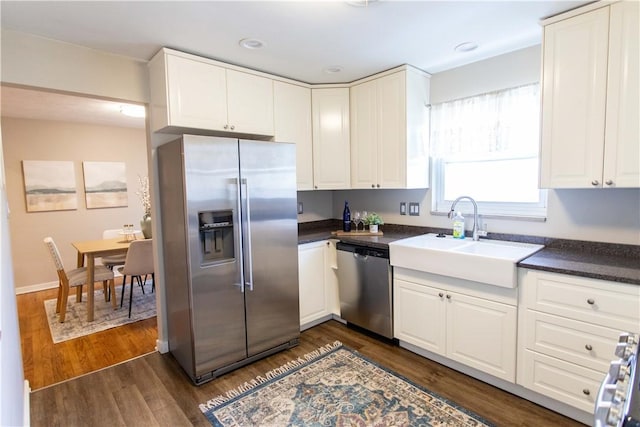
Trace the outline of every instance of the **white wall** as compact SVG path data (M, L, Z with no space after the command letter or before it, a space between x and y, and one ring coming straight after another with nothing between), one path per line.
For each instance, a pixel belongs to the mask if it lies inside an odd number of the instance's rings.
M145 103L149 101L149 92L146 63L132 59L37 36L3 29L1 35L2 54L1 71L1 78L4 83L49 89L114 99Z
M26 385L24 379L17 311L12 268L12 259L10 245L8 219L8 205L6 195L5 175L3 165L2 137L0 133L0 426L13 426L28 425L28 417L24 405L29 405L22 390Z

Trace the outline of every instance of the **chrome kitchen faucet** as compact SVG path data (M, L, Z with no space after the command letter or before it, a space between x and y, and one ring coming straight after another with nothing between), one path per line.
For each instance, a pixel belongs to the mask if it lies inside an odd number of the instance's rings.
M472 238L475 242L479 240L478 231L478 210L477 205L474 199L469 196L461 196L455 199L448 214L448 218L452 218L454 214L455 207L461 199L468 199L473 205L474 212L473 215L474 222L473 223L472 234Z

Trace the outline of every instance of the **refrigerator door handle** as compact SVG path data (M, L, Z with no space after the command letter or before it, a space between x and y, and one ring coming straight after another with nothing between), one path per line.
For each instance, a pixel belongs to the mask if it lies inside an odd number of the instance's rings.
M250 291L253 291L253 272L252 257L251 234L250 200L248 182L246 178L241 179L241 184L245 186L244 198L246 203L246 209L243 222L245 223L246 231L244 235L246 238L246 249L247 270L245 273L245 278L248 274L248 281L244 282L245 286L248 286Z
M243 268L244 262L241 232L238 232L235 237L239 246L238 246L239 265L241 266L240 271L240 283L233 286L239 286L242 293L244 293L245 289L244 273ZM238 221L238 225L242 228L241 203L241 190L239 181L237 178L233 180L236 187L236 209Z

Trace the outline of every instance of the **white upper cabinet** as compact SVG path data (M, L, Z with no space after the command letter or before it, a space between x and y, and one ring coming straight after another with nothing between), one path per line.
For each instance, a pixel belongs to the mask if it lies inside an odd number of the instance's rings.
M275 140L279 142L292 142L296 144L297 190L313 190L313 158L311 112L311 89L283 82L274 81L274 108Z
M270 136L274 134L273 91L273 83L271 79L214 65L210 60L163 49L149 62L151 93L151 125L153 131L175 132L179 133L188 129L243 134Z
M540 184L542 188L585 188L640 187L639 137L638 110L639 49L638 2L625 1L560 20L555 19L544 28L542 92L542 131Z
M428 117L429 91L429 74L410 68L352 86L350 90L351 138L351 188L428 188L428 161L429 122Z
M624 1L610 6L609 58L604 161L604 179L605 187L640 187L640 88L639 84L640 68L640 4L636 1Z
M242 72L226 69L227 85L227 123L232 131L246 134L265 135L274 135L274 116L273 83L271 79Z
M312 116L313 138L313 161L314 189L350 189L350 139L349 116L349 88L323 88L321 89L312 89Z

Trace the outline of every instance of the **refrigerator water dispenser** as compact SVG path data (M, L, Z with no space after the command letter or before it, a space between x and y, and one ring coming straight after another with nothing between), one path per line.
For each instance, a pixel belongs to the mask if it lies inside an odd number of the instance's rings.
M233 213L230 209L223 211L202 211L198 213L200 237L200 245L203 264L217 263L230 261L234 259Z

